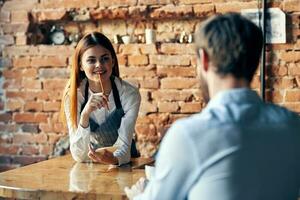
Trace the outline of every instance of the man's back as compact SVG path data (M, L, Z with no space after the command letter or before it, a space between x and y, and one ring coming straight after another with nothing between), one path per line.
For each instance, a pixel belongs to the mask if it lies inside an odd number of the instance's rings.
M187 131L193 143L195 154L199 156L196 160L198 166L197 177L194 184L190 187L188 199L231 200L246 199L267 200L265 199L280 200L297 199L300 177L299 179L300 163L300 124L299 117L295 114L277 106L263 103L259 98L256 93L248 89L234 89L220 94L209 103L206 109L202 113L181 121L181 126L190 127Z

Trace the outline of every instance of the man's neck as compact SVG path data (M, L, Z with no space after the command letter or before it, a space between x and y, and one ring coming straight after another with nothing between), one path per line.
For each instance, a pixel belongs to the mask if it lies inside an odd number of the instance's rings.
M212 75L209 81L208 87L209 91L210 98L212 98L218 93L222 91L224 91L236 88L245 88L250 87L250 86L249 82L244 79L239 79L235 78L231 75L222 76L216 75Z

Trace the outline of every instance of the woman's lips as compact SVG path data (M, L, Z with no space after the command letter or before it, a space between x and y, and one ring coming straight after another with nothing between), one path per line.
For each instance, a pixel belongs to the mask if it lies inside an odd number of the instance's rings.
M92 73L96 74L100 74L98 73L102 74L106 73L106 71L96 71Z

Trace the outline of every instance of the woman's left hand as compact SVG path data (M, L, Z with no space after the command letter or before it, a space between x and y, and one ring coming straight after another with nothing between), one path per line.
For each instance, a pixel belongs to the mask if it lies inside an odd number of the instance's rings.
M88 155L89 157L93 162L107 164L117 164L118 162L117 158L113 155L113 153L109 151L104 148L99 149L95 150L93 150L90 146L89 149Z

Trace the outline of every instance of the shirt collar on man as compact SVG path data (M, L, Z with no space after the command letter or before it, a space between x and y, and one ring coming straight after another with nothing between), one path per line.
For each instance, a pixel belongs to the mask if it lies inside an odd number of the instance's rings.
M211 99L208 104L206 108L207 109L217 106L232 103L245 103L249 102L254 103L262 103L262 101L261 99L256 92L248 88L233 88L235 89L225 90L227 91L222 91L216 94L216 96Z

